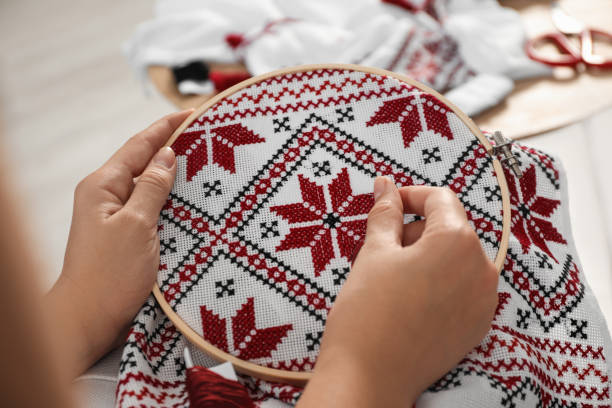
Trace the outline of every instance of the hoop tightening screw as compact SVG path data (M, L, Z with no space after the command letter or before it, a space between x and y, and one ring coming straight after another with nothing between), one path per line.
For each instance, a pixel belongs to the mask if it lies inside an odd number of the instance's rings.
M504 137L500 131L494 131L493 138L495 142L495 146L493 146L493 154L497 156L503 156L500 160L502 164L511 169L515 175L519 178L521 178L523 174L520 168L519 163L516 157L512 152L511 148L512 142L511 140Z

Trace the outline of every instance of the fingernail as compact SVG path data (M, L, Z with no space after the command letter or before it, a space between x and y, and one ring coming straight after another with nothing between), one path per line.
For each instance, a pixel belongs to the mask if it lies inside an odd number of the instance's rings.
M173 151L170 147L167 146L160 149L153 159L153 163L162 165L168 169L170 169L173 167L175 160L175 155Z

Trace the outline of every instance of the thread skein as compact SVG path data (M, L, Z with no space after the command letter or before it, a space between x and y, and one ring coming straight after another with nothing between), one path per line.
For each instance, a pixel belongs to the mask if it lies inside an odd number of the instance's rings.
M194 366L188 349L186 348L184 353L185 357L186 373L186 388L189 398L190 408L251 408L255 406L244 386L236 381L224 377L204 367L198 366Z

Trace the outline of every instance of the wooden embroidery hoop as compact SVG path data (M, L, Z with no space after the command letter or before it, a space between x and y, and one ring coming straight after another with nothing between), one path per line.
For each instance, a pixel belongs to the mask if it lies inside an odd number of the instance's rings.
M472 120L438 92L405 76L381 69L367 67L351 64L315 64L304 65L273 71L269 73L251 78L225 90L207 101L192 113L176 130L165 145L170 146L194 120L222 99L242 89L269 78L286 74L323 69L332 69L356 71L394 78L408 84L434 96L447 105L473 133L479 140L492 158L492 162L502 195L502 234L498 251L494 262L498 272L502 269L506 255L510 230L510 198L507 184L501 163L493 153L493 147ZM176 327L191 343L219 362L231 362L238 372L264 380L302 386L312 377L312 371L292 371L276 369L258 365L238 358L209 343L187 324L172 308L165 299L156 281L153 289L153 293L161 308Z

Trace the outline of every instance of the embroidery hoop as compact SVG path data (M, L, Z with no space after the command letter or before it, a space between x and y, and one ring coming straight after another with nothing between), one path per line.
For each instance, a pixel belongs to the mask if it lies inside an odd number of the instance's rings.
M175 141L193 121L218 102L244 88L273 77L287 74L324 69L333 69L355 71L394 78L434 96L447 106L471 131L485 148L491 159L502 197L502 232L498 250L494 263L498 271L502 269L507 251L510 228L510 197L508 188L501 163L495 155L492 146L472 120L438 92L405 76L381 69L367 67L351 64L314 64L299 66L278 70L246 80L222 92L210 99L193 112L176 130L165 145L170 147ZM312 377L312 371L292 371L273 368L260 365L241 359L222 350L208 342L183 320L174 310L166 300L156 280L153 289L153 293L161 308L179 331L193 344L212 358L220 362L231 362L238 372L264 380L302 386Z

